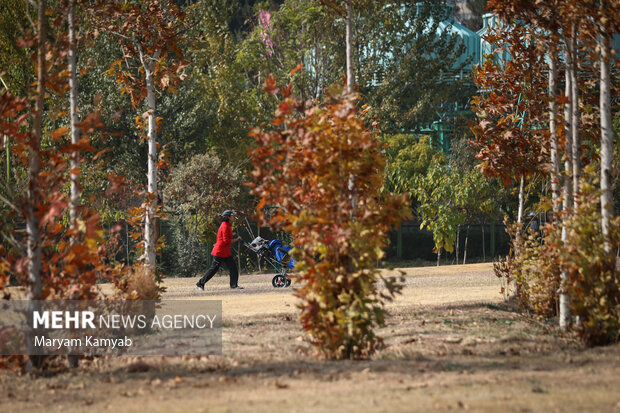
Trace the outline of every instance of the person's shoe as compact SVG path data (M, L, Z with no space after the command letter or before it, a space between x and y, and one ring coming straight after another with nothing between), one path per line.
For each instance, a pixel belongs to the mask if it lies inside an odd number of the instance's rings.
M244 289L244 287L237 285L238 286L230 287L232 289Z
M198 284L196 284L196 290L203 291L204 291L204 286L202 286Z

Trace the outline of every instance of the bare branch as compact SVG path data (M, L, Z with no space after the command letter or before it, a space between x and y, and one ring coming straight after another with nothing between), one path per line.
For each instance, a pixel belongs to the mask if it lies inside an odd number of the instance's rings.
M121 47L121 51L123 55L123 58L125 62L128 69L130 69L129 61L127 59L128 55L125 51L124 45L121 44L120 47Z
M25 247L18 241L14 238L12 234L6 234L4 231L0 232L0 233L5 240L14 247L18 249L22 252L22 255L26 251Z
M140 44L138 43L136 44L139 54L139 58L142 65L145 70L145 74L147 77L150 76L150 71L144 59L144 55L143 50Z
M122 38L130 41L133 43L138 44L138 42L133 38L131 38L120 33L112 30L109 30L110 33Z
M28 8L28 3L36 9L37 7L36 3L32 0L24 0L26 4L25 11L26 16L34 31L35 29L36 31L36 25L30 15Z
M0 201L4 202L9 208L16 212L18 212L18 208L10 201L0 193Z

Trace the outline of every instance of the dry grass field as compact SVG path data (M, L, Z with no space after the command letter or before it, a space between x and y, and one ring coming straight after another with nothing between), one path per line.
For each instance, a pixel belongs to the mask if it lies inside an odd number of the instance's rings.
M83 360L78 369L46 377L20 376L13 372L0 372L0 412L56 411L69 412L316 412L404 412L421 411L542 412L620 412L620 346L586 349L571 335L561 334L554 326L520 315L499 293L500 286L489 264L404 269L406 286L401 296L389 306L388 324L378 332L387 345L369 361L319 361L303 338L291 289L272 289L269 275L243 275L239 283L247 289L230 291L227 277L218 277L208 283L204 292L194 290L195 279L168 279L164 299L223 300L223 355L198 358L136 358L120 357Z

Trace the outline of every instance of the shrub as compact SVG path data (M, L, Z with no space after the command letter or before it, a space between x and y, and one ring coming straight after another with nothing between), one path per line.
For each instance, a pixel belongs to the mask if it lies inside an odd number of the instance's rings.
M593 166L588 166L584 171L576 210L564 219L567 235L567 242L562 241L559 226L547 226L542 243L532 231L525 236L517 236L518 224L506 226L511 238L511 251L507 259L494 265L495 274L504 280L507 285L514 281L516 300L523 311L531 311L540 316L548 318L557 316L558 294L561 284L560 273L564 271L567 277L566 288L568 292L572 314L579 320L575 328L585 344L591 346L613 343L620 341L620 280L617 273L614 253L620 242L620 218L616 217L611 223L611 251L605 251L601 227L600 194L598 187L598 176Z
M550 225L546 227L543 240L538 232L528 229L525 233L517 234L519 223L505 224L511 239L509 256L504 260L494 264L495 274L505 282L501 292L505 293L509 287L514 281L514 296L521 310L533 313L542 317L549 318L557 315L558 291L560 284L560 274L557 245L548 242L556 236L557 229Z
M578 316L580 321L576 327L583 341L589 346L609 344L620 340L620 280L617 273L614 253L620 241L620 218L616 217L611 223L611 238L612 252L606 252L601 228L600 195L598 188L598 176L593 168L586 168L581 184L581 194L575 214L566 221L569 242L560 249L560 267L568 273L568 287L573 315Z
M156 300L160 298L161 289L156 280L156 278L151 267L147 265L141 265L134 268L129 272L127 282L123 290L124 295L127 299Z

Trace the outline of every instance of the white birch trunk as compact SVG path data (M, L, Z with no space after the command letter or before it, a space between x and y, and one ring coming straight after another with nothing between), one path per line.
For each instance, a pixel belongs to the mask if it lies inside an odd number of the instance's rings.
M599 36L601 54L600 59L600 106L601 128L601 149L600 153L601 165L600 188L601 186L601 221L602 231L605 241L604 248L607 253L612 253L612 246L610 240L610 223L613 212L613 202L612 179L611 174L612 170L613 148L613 135L611 111L611 87L610 64L610 51L609 38L603 35Z
M517 229L515 243L515 256L520 256L521 250L522 228L524 208L524 174L521 174L519 189L518 198Z
M572 175L573 171L572 156L572 105L572 101L571 96L572 92L570 75L567 69L565 73L565 93L568 98L568 102L565 106L564 111L565 135L565 146L564 150L565 154L564 169L564 210L567 214L571 210L573 206ZM567 61L567 67L569 64Z
M31 313L41 308L38 300L42 300L42 257L41 234L39 228L39 220L35 213L39 200L37 179L40 171L40 148L42 132L46 75L46 7L46 0L39 0L37 7L38 11L37 31L38 36L37 45L37 85L33 125L33 130L30 137L28 157L29 155L28 179L27 200L25 209L26 219L26 245L28 262L27 266L29 286L26 295L27 301L27 311ZM34 355L35 345L33 331L29 329L26 339L30 367L40 367L44 357Z
M352 26L353 18L353 8L350 0L346 0L346 56L347 88L347 93L352 93L354 88L354 80L353 57L353 30Z
M3 143L5 151L6 159L6 186L8 190L10 183L10 173L11 165L10 167L11 162L10 149L10 141L8 136L4 134L3 139ZM1 75L0 77L0 81L6 90L9 91L9 90Z
M518 211L517 222L520 226L523 222L524 204L524 174L521 175L520 184L518 198ZM519 228L519 233L521 232L521 228Z
M7 188L9 188L10 182L10 163L11 165L10 158L10 143L9 139L7 135L4 135L4 146L6 153L6 182Z
M70 121L71 139L72 144L77 144L80 138L80 131L78 125L79 120L77 103L78 91L76 63L77 59L76 53L77 53L75 30L76 0L69 0L68 5L67 21L68 25L69 48L67 58L68 62L69 78ZM70 213L71 225L75 233L71 240L71 244L77 243L77 229L78 209L80 202L79 175L75 173L79 164L79 153L75 150L71 153L70 160ZM76 368L78 365L78 357L75 355L67 355L66 363L69 368Z
M37 63L37 89L33 127L29 151L28 190L28 200L26 210L28 277L30 284L27 297L29 301L40 300L42 295L41 273L42 269L42 257L41 236L39 228L39 220L35 213L35 209L39 202L37 179L40 169L40 146L42 134L42 125L44 105L46 74L46 52L45 48L46 30L46 0L39 0L38 9L38 40Z
M78 93L77 75L76 62L77 58L76 53L77 51L75 33L75 24L76 0L70 0L68 6L68 14L67 18L68 22L69 49L67 58L68 62L69 76L70 112L70 118L71 140L72 144L77 144L80 139L80 131L78 125L79 119L77 103ZM72 151L70 159L70 210L71 226L75 231L78 215L77 211L80 203L79 177L74 171L78 168L79 162L79 155L77 151ZM75 238L73 238L71 243L75 242Z
M567 53L567 70L565 74L566 83L565 92L569 97L569 101L565 106L565 132L566 136L565 159L564 196L564 213L565 219L572 209L572 182L571 178L572 174L572 129L571 124L572 104L573 100L570 98L571 92L571 77L568 68L570 64ZM559 324L561 329L567 329L571 326L570 299L566 289L566 285L568 278L566 271L562 271L560 275L562 285L560 286L559 297ZM561 239L565 244L567 240L567 229L564 223L562 224Z
M464 252L463 261L463 265L467 264L466 263L467 253L468 240L469 234L469 230L470 226L468 224L466 235L464 246Z
M549 125L550 135L550 143L551 149L550 153L552 166L551 182L552 194L552 203L554 216L554 220L557 220L561 209L560 182L560 160L558 144L557 123L557 119L558 111L556 98L557 92L557 56L554 51L550 54L549 73L549 113L550 121Z
M581 151L581 146L579 130L579 119L580 115L579 106L579 94L577 56L577 35L574 23L571 38L571 63L569 67L571 80L571 112L572 150L573 182L573 204L575 208L578 202L578 198L580 191L581 159L580 161Z
M354 89L353 49L353 9L351 0L346 0L346 61L347 81L347 85L346 89L347 93L353 93ZM355 176L351 173L348 179L347 186L350 193L350 199L352 210L351 219L355 221L355 217L357 209L357 196L355 192Z
M148 195L145 225L145 245L146 263L154 268L156 263L156 237L155 220L157 205L157 141L156 118L156 102L153 79L153 74L149 71L146 76L147 97L148 109L148 132L147 136L148 144L148 186L147 191Z
M158 199L157 186L157 162L158 158L157 145L156 106L156 102L154 78L154 69L160 53L158 50L153 56L145 56L139 47L140 59L145 71L145 76L147 92L148 118L148 125L147 138L148 144L147 203L145 223L145 263L155 268L156 264L156 253L157 233L155 225L156 221Z

